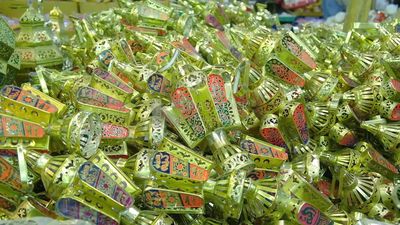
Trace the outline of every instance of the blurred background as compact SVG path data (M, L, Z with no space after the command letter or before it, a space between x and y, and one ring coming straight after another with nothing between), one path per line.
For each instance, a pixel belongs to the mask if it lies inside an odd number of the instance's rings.
M277 14L281 24L291 24L295 25L307 22L312 22L343 23L345 16L346 8L352 0L243 0L257 7L266 8L272 13ZM81 17L91 13L98 12L112 8L118 5L116 0L39 0L41 3L42 13L47 14L56 6L61 10L64 15L71 15ZM381 22L390 17L399 17L398 12L398 6L400 0L372 0L369 16L369 21L374 22ZM28 7L28 2L34 0L0 0L0 15L7 19L13 29L18 29L18 20ZM236 0L220 0L227 2ZM365 0L364 3L371 0ZM66 24L68 22L66 17Z

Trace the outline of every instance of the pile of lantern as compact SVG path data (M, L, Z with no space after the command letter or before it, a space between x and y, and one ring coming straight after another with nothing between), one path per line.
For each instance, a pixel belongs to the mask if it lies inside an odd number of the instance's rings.
M0 210L3 220L42 216L60 219L80 219L101 225L116 224L304 224L354 224L365 218L391 223L399 222L400 192L397 167L400 163L400 119L400 35L395 32L396 21L379 24L355 24L352 32L344 33L336 28L305 26L295 33L281 28L275 16L262 9L255 12L241 1L225 4L185 0L169 3L153 0L132 2L119 0L120 7L94 14L82 19L70 17L75 33L71 39L66 38L61 11L53 10L50 16L53 32L45 27L43 16L31 6L21 19L21 30L16 41L9 31L0 31L0 46L7 46L7 52L0 51L0 63L12 54L14 47L20 55L22 69L17 77L29 77L30 82L19 85L10 81L0 89L0 169ZM14 73L0 69L0 74Z

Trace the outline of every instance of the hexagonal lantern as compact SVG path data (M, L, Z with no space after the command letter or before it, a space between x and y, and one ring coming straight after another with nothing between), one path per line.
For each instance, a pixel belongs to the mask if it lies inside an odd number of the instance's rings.
M0 16L0 89L3 85L12 83L15 77L15 75L20 68L20 59L19 55L15 51L15 35L11 28L9 27L7 22Z
M21 29L17 37L16 42L17 49L15 50L20 53L21 59L21 68L34 68L39 65L47 67L52 67L61 65L63 62L63 58L60 51L54 44L47 29L44 25L45 21L43 16L37 10L30 6L20 19Z

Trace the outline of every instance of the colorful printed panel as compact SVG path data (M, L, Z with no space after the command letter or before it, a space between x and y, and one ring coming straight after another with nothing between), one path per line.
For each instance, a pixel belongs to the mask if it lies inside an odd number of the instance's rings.
M388 119L395 121L399 121L400 119L400 103L398 103L392 110L390 114L390 118Z
M1 94L5 97L22 103L39 109L51 113L55 113L58 111L57 107L34 95L31 92L23 90L20 87L8 85L1 90Z
M184 159L189 162L199 166L208 170L210 170L213 166L213 161L209 160L205 158L193 151L189 148L167 137L164 137L158 148L164 151L168 151L171 154Z
M238 107L246 108L250 106L250 103L246 95L242 96L234 96L236 102Z
M77 201L73 199L67 198L63 198L56 202L56 209L57 213L64 217L74 219L79 219L92 222L93 223L97 225L118 225L118 222L95 210L84 205Z
M399 174L398 169L390 162L385 158L377 151L373 149L369 149L368 152L374 162L376 162L376 164L386 168L391 171L391 172L395 174Z
M146 205L152 208L165 209L175 210L194 209L198 209L204 207L204 200L198 196L180 193L163 190L148 190L144 192L145 200Z
M232 46L229 40L223 31L217 31L216 34L217 37L224 46L236 59L241 60L243 57L239 50Z
M40 138L44 137L45 133L45 132L44 128L36 124L25 121L23 121L9 117L1 115L0 116L0 137L15 137L36 138Z
M396 92L400 92L400 81L395 79L391 79L390 81L391 85Z
M295 1L283 1L282 4L282 8L289 10L294 10L300 8L306 7L318 1L316 0L297 0Z
M80 167L78 172L80 179L96 189L101 192L110 197L121 204L127 207L132 206L133 202L133 198L120 186L115 182L115 180L110 177L98 167L90 162L86 162Z
M156 62L158 65L165 64L169 59L170 61L169 54L171 53L167 52L161 52L157 54L156 57Z
M201 56L197 51L192 45L187 38L183 38L182 42L178 41L171 42L171 45L180 50L192 56L197 57L201 57Z
M188 122L195 134L199 137L200 137L204 136L206 132L197 109L194 103L191 95L189 91L186 87L178 87L173 93L171 97L173 102L175 106L181 113L184 119Z
M125 39L121 39L120 41L119 39L119 43L121 48L125 54L125 55L128 59L129 61L134 62L135 60L133 54L133 53L128 43Z
M0 157L0 181L6 184L11 186L16 189L21 190L22 188L21 179L20 179L18 171L13 167L4 159Z
M288 149L287 144L286 144L282 134L278 128L265 128L261 130L261 136L268 142L274 145Z
M299 104L294 111L293 116L295 126L297 131L300 136L300 137L303 142L303 143L307 143L309 139L309 135L306 117L305 113L304 106L303 104Z
M125 91L127 93L133 93L133 89L131 88L127 85L116 78L110 73L106 71L99 68L95 68L93 71L93 74L102 79L109 82L110 83Z
M130 80L128 76L121 71L116 67L114 62L112 63L111 64L110 69L113 74L114 74L124 82L126 83L130 83Z
M333 225L334 223L327 217L318 210L311 205L307 203L306 203L304 204L303 204L297 216L298 222L303 225Z
M199 57L201 57L200 53L197 51L189 41L189 39L185 37L185 38L182 39L182 46L188 54L193 55Z
M193 180L202 181L206 181L208 178L208 171L194 164L189 163L174 156L166 152L157 152L151 159L150 163L154 169L162 173L188 178Z
M331 189L332 184L327 180L320 180L315 184L317 185L315 185L318 190L327 197L331 196L332 194L330 189Z
M16 158L17 156L17 152L15 150L9 149L0 149L0 157L5 158Z
M298 74L294 71L289 68L277 59L273 58L274 59L269 60L266 65L266 70L271 74L273 74L277 76L284 81L290 84L295 85L302 87L305 85L305 80Z
M282 40L283 47L284 46L294 55L300 59L307 65L311 68L314 69L318 66L317 65L314 59L297 43L296 42L293 38L286 34Z
M206 15L208 16L205 16L205 20L206 24L207 24L221 31L225 30L224 29L224 28L217 19L216 17L210 14Z
M351 147L355 145L356 144L358 140L354 133L352 131L348 131L342 138L343 139L339 140L339 144L345 146Z
M248 140L245 140L241 141L240 146L241 148L247 150L249 153L258 155L263 156L265 156L282 160L287 160L288 156L286 152L282 150L281 150L277 147L269 146L259 143Z
M13 202L1 196L0 197L0 208L4 209L10 212L14 212L16 209L16 204Z
M157 73L155 73L148 78L147 83L148 87L152 90L158 93L169 96L171 92L172 85L168 79L167 79L163 76Z
M211 73L208 77L208 82L209 90L211 94L216 108L219 116L223 125L230 125L234 123L233 119L233 115L229 112L233 109L231 109L231 105L226 96L225 83L223 79L220 75L212 74Z
M88 87L83 87L78 90L77 95L77 99L81 102L87 104L110 109L117 110L123 112L129 112L129 108L128 110L124 105L124 103L120 101L102 93L95 89Z
M126 195L125 191L126 192L131 196L135 196L141 192L141 190L131 181L129 179L109 158L105 153L99 151L96 155L93 156L90 160L94 166L95 165L101 168L102 172L103 172L110 177L106 178L109 179L111 177L113 181L113 186L114 184L118 185L117 192L121 186L124 191L123 193L115 193L117 194ZM125 198L123 195L121 198ZM121 201L125 201L125 200L121 199ZM129 202L127 199L126 201Z
M253 180L260 180L264 179L273 178L277 176L278 174L278 172L272 171L263 170L259 169L255 169L255 170L250 171L247 176L247 178L251 178Z
M116 125L109 123L103 123L102 126L102 139L123 139L128 137L129 133L129 129L123 126Z
M97 58L100 63L106 67L104 68L109 68L107 67L111 64L110 63L114 58L114 56L110 50L105 50L103 51L99 54Z

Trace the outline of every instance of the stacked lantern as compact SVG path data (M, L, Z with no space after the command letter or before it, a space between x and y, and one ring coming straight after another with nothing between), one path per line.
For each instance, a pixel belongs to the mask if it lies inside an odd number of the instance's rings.
M12 30L4 19L0 19L0 25L1 29L0 40L1 48L3 49L0 55L0 69L1 67L0 75L1 77L0 82L0 86L12 83L15 78L17 72L20 68L20 56L15 50L16 41L15 40L15 35Z
M62 56L59 49L54 45L50 37L50 33L44 25L44 18L35 8L29 7L27 11L23 15L20 20L21 26L21 30L16 39L17 52L21 55L21 68L33 68L38 65L51 66L58 66L62 64L63 60Z

